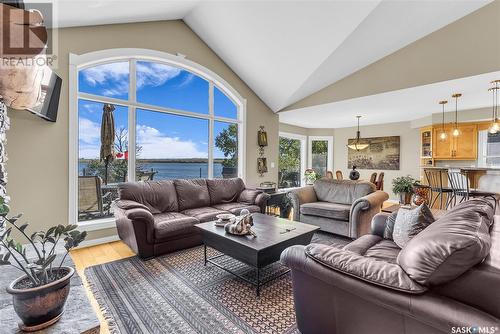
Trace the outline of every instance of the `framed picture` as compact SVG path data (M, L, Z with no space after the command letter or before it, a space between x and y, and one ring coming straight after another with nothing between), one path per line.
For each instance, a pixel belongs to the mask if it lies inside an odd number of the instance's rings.
M267 137L267 133L262 126L258 132L258 146L263 147L268 145Z
M370 144L367 148L359 151L348 149L348 163L347 167L357 166L360 169L394 170L400 170L400 136L388 136L386 137L382 137L362 138L361 142ZM356 139L349 139L347 144L353 144Z
M265 158L259 158L258 157L257 162L258 173L262 174L268 172L267 163L267 159Z

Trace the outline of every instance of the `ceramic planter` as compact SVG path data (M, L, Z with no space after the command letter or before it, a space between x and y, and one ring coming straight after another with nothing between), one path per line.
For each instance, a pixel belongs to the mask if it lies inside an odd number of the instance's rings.
M41 329L51 325L59 319L63 312L65 303L69 294L70 286L70 280L74 273L74 269L70 267L60 267L67 273L64 277L45 285L38 287L25 289L15 288L16 284L28 276L25 275L13 281L7 288L7 292L13 296L13 305L16 313L22 321L24 326L20 325L21 329Z

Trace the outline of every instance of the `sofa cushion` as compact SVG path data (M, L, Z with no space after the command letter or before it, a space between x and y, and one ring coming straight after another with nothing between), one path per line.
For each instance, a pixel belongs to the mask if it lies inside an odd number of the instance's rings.
M211 207L215 208L219 210L228 211L236 215L240 214L241 210L246 209L251 213L260 212L260 207L256 205L248 205L244 203L232 202L234 203L226 203L214 205Z
M411 278L421 284L430 286L445 283L459 276L475 265L481 262L490 253L491 239L489 231L493 221L493 205L486 200L478 199L473 199L460 204L455 207L416 236L402 249L398 256L397 262Z
M196 223L198 223L198 220L192 217L187 216L181 213L175 212L167 212L154 215L154 234L156 239L166 239L174 237L180 235L194 233L193 228Z
M179 209L181 211L189 209L194 208L206 207L210 205L210 197L207 185L207 180L203 179L184 179L180 180L174 180L174 183L177 194Z
M350 205L334 203L324 202L315 202L311 203L305 203L300 206L300 210L301 214L316 216L335 219L345 221L349 221Z
M337 180L324 178L324 179L316 180L313 186L318 200L319 201L351 205L354 201L375 191L376 189L375 185L371 182L365 181Z
M173 181L165 180L158 181L151 181L131 182L123 183L118 185L118 192L120 200L128 200L140 203L146 206L150 211L153 214L164 212L178 211L178 202L176 190Z
M394 213L389 214L386 220L385 226L383 234L385 240L386 239L393 240L393 232L394 226L396 219L397 215L397 211L393 212Z
M413 294L419 294L424 292L428 289L414 281L396 264L357 254L354 252L325 245L315 244L310 244L305 249L306 255L324 266L364 281L384 287Z
M433 214L425 203L413 209L409 209L399 208L393 228L392 238L397 245L402 248L415 236L422 231L435 220Z
M210 197L210 205L232 202L236 201L245 187L243 180L239 178L231 178L229 179L211 179L207 180L207 185Z
M244 189L239 196L237 200L239 202L249 204L255 204L257 196L263 192L259 190L248 189Z
M198 208L194 208L182 211L182 213L188 216L196 218L199 222L203 222L214 221L217 219L216 216L223 213L228 213L228 211L221 210L211 207L202 207Z

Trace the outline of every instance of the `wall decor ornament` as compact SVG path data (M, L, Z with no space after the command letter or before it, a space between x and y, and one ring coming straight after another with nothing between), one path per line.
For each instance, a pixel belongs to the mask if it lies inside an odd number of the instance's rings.
M381 137L363 138L362 141L368 144L367 148L361 151L358 151L350 149L348 151L348 160L347 167L355 166L359 169L395 170L400 170L400 136L389 136L387 137ZM349 143L354 142L356 139L349 139Z
M268 172L267 165L267 160L264 156L264 147L268 146L267 133L265 130L264 126L260 126L258 131L257 138L257 142L259 147L258 150L259 156L257 160L257 170L259 174L261 177L266 173Z

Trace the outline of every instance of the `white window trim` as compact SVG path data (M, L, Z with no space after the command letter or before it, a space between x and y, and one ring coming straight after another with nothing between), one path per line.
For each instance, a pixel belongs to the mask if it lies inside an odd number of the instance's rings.
M213 125L215 121L229 122L238 125L238 176L246 181L246 166L244 158L246 154L246 100L220 76L201 65L189 60L183 55L174 55L155 50L132 48L119 48L92 52L80 55L70 53L69 58L69 200L68 220L70 224L80 224L94 230L101 221L100 219L88 222L78 222L78 98L99 102L110 102L119 105L126 105L129 109L128 119L129 129L129 151L135 152L135 132L136 108L187 116L209 119L209 130L213 129ZM136 102L135 79L135 65L137 60L145 60L180 67L201 77L209 82L209 94L213 94L213 87L216 86L236 104L238 113L237 120L213 116L213 105L209 102L209 115L203 115L185 111L144 104ZM130 74L129 100L124 100L111 98L78 92L78 71L85 68L116 61L130 61ZM128 175L135 175L135 157L129 160ZM114 218L102 219L102 228L111 228L110 219L114 222ZM208 166L209 176L213 173L213 167L210 162ZM209 143L213 143L213 133L209 131ZM209 160L214 152L209 146Z
M307 158L308 163L307 164L308 168L312 168L312 142L315 141L326 141L328 142L327 147L328 150L327 155L328 153L327 160L327 165L326 170L328 171L332 171L333 169L333 136L308 136L308 160Z
M281 137L300 140L301 144L301 150L300 154L301 154L300 160L301 158L300 174L301 186L305 186L305 179L304 174L306 169L307 157L307 136L293 133L283 132L279 132L279 137Z

